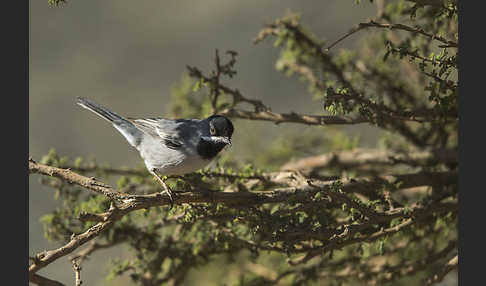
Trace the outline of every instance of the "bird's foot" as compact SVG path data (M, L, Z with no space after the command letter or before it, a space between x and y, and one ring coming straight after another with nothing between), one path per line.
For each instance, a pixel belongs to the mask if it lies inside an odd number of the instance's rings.
M174 204L174 199L177 195L176 192L174 192L164 181L163 188L164 186L164 190L160 193L166 193L169 198L170 202L170 206L169 210L171 210L173 208Z
M155 171L153 171L151 172L158 181L163 188L164 190L161 192L159 193L164 194L165 192L169 198L170 202L170 206L169 210L171 210L173 208L174 202L174 197L176 197L176 193L173 191L171 189L165 182L164 180L155 173Z

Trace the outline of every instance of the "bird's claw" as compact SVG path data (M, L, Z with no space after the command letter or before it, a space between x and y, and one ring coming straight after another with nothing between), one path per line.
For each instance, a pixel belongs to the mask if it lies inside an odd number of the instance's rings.
M165 181L156 174L155 171L150 172L152 173L159 182L163 188L165 190L161 192L161 194L165 193L168 195L170 202L170 206L169 210L171 210L173 208L174 202L174 197L176 196L175 192L171 190L169 186L165 183Z
M169 210L171 210L173 208L174 204L174 197L178 196L177 195L175 192L170 189L170 187L166 186L165 187L163 193L166 193L169 198L170 202L170 206Z

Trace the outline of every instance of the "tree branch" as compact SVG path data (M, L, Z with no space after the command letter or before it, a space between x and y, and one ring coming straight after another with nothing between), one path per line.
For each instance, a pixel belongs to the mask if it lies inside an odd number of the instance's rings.
M437 7L443 7L445 1L443 0L407 0L407 1L416 3L416 4L424 6L427 5Z
M290 195L297 192L310 192L311 195L315 194L314 186L330 188L334 181L321 181L315 180L312 187L308 185L305 178L300 178L301 187L279 188L272 191L254 192L215 192L202 189L201 192L192 192L180 193L174 200L178 203L208 203L219 202L232 204L245 202L259 204L281 202L287 200ZM54 176L72 183L76 184L104 195L111 199L121 202L118 208L122 207L127 209L132 208L138 209L155 206L164 206L170 203L169 199L159 193L144 195L135 195L118 192L110 187L99 182L93 187L92 179L77 174L71 171L41 164L29 160L29 169L31 173L37 173L50 176ZM373 192L384 184L394 184L401 182L401 188L408 188L428 185L451 184L457 182L457 172L425 172L413 174L389 175L379 176L367 178L366 177L340 180L343 184L342 191L347 192L368 193Z
M332 116L306 115L294 113L276 113L269 111L264 111L254 112L235 109L228 109L221 112L223 113L221 114L231 117L253 120L271 121L276 124L285 123L300 123L310 125L319 125L342 124L357 124L370 122L367 118L359 117L354 118L345 116Z
M325 50L328 51L337 44L349 36L363 29L369 28L371 27L376 28L380 28L394 30L401 30L410 32L416 34L420 34L429 38L433 40L437 40L445 44L449 47L453 47L457 48L459 44L453 41L448 40L443 37L439 35L435 35L425 32L424 29L411 27L403 24L379 23L372 19L367 22L360 23L355 27L350 30L350 31L328 46Z
M90 245L76 254L71 257L70 258L71 261L76 261L80 266L84 261L86 258L94 252L100 249L103 249L108 248L120 243L125 242L122 240L120 240L116 242L109 242L102 244L95 241L91 241Z
M454 257L450 259L438 273L436 273L426 280L425 285L433 285L433 284L441 282L448 273L453 270L457 268L458 264L458 255L455 255Z
M29 163L29 172L56 177L81 186L106 196L112 200L112 206L108 212L100 214L104 219L79 235L73 235L67 244L57 249L37 254L33 262L29 267L29 273L31 277L34 273L61 257L71 253L80 246L91 240L110 227L118 220L128 213L140 209L144 209L156 206L165 206L170 204L170 200L160 193L144 195L131 195L118 192L106 185L68 170L53 167L37 163L30 158ZM315 180L311 185L307 182L297 187L280 188L259 192L217 192L207 191L184 193L179 194L174 200L176 204L185 203L210 203L219 202L241 207L248 205L283 202L287 201L296 194L306 194L304 200L310 199L318 192L324 192L340 200L351 202L344 194L333 192L335 181L325 182ZM353 179L341 180L342 185L341 190L345 193L350 192L366 193L373 192L385 183L391 184L401 182L400 188L405 188L426 185L441 184L445 185L457 182L457 172L437 172L435 173L425 173L378 177L374 178L357 180ZM361 206L355 205L370 217L377 217L375 213L370 210L364 210ZM399 231L394 228L389 231Z
M98 181L94 178L85 177L66 169L61 169L37 163L29 157L29 174L36 173L47 175L52 177L56 177L64 180L70 183L75 183L86 188L98 193L106 196L111 199L118 197L120 194L115 191L109 186L103 183Z
M36 259L29 267L29 274L32 275L49 264L53 262L59 258L67 255L72 252L80 246L99 235L102 232L112 226L115 220L111 219L104 222L98 223L83 233L78 235L74 235L72 239L68 243L61 247L57 249L52 250L43 252L36 255Z
M281 167L281 170L304 170L308 169L313 170L336 166L345 169L361 166L380 165L394 165L402 163L414 166L433 165L433 164L444 163L458 162L458 152L452 149L425 151L418 151L407 153L399 153L387 150L365 149L356 149L352 151L344 151L336 152L305 158L298 160L289 162Z
M81 286L82 282L80 274L81 268L79 264L76 261L72 260L73 267L75 274L75 285L77 286Z
M340 249L345 246L361 242L372 242L382 237L396 233L411 226L419 221L426 219L434 212L445 212L449 211L458 212L458 203L453 203L445 205L438 204L438 209L435 207L424 208L418 207L413 210L411 214L403 217L409 217L399 224L392 227L385 228L368 235L361 235L355 236L358 232L369 225L377 223L373 221L359 225L348 225L341 234L336 235L330 238L324 246L311 250L302 258L296 261L292 261L291 264L294 265L305 263L318 255L322 255L336 249Z
M43 276L33 273L35 274L29 274L29 282L31 282L40 286L66 286L66 285L58 281L54 280L52 280Z

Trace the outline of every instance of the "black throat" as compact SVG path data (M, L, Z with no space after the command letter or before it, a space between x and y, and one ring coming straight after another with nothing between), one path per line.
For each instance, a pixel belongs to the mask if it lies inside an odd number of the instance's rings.
M208 141L201 139L197 145L197 152L202 158L207 159L213 159L226 145L225 143L219 142L217 143Z

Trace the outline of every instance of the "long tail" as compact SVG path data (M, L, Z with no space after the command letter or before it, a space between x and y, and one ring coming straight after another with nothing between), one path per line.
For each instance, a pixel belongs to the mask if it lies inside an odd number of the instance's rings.
M81 97L77 97L77 104L93 112L103 118L111 122L126 121L126 119L119 115L100 105L86 98Z
M132 146L137 147L141 140L143 135L142 131L137 128L129 121L123 117L100 105L89 99L81 97L77 97L77 104L91 111L106 120L112 123L115 128L123 135Z

